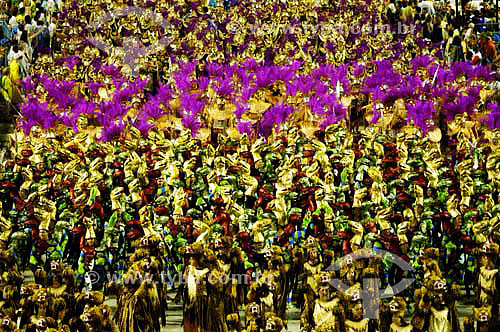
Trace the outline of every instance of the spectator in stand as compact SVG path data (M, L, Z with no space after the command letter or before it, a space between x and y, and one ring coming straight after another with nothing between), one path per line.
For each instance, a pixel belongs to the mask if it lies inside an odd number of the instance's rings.
M18 8L19 6L20 0L11 0L11 8Z
M455 35L452 39L449 40L449 45L447 49L448 59L449 62L465 62L465 55L466 53L465 46L461 39L459 35Z
M464 37L464 41L467 47L467 50L466 59L469 60L473 59L474 57L475 52L478 52L478 42L475 34L473 34L470 38L466 40Z
M56 25L56 18L52 16L50 24L48 26L48 30L50 41L50 48L52 49L54 39L57 26Z
M13 30L16 26L17 28L17 20L16 18L18 14L18 12L17 8L15 8L11 17L10 17L8 25L10 30Z
M421 11L422 11L420 7L416 6L415 9L414 21L417 25L421 23L423 19Z
M457 17L454 9L450 8L449 12L447 13L448 15L448 23L451 25L456 25L457 23Z
M484 7L480 9L481 14L481 18L482 17L484 21L484 26L486 32L488 29L488 27L489 23L493 20L489 17L488 16L488 11Z
M482 64L484 65L488 65L493 63L497 56L497 52L496 47L492 39L486 33L482 33L480 36L480 42L479 46L482 54Z
M481 63L482 57L481 53L477 47L478 46L474 47L474 48L472 52L471 63L474 65L479 65Z
M474 24L472 23L470 23L467 30L466 31L464 38L464 40L468 42L473 36L474 32Z
M485 32L486 31L485 20L484 18L479 11L476 10L471 20L472 20L472 22L475 26L476 31L483 32Z
M388 20L390 24L397 24L398 19L397 8L394 0L390 0L390 2L387 8L386 15Z
M441 18L441 22L440 26L441 28L443 41L445 42L447 41L449 36L448 33L448 28L450 24L448 23L450 19L449 20L449 15L445 13L443 13Z
M8 55L8 60L10 71L10 76L13 82L18 82L26 76L26 68L25 68L27 60L23 52L19 48L18 44L16 42L12 47Z
M26 71L29 72L29 65L32 61L33 51L31 45L30 45L27 31L23 31L21 37L19 44L19 46L20 50L24 53L26 60Z
M401 14L401 18L402 22L406 23L409 22L413 22L415 17L415 9L416 5L415 2L411 1L412 2L407 3L405 7L402 10Z
M443 30L441 24L441 20L440 16L436 16L434 20L433 26L432 28L431 39L432 43L436 45L438 47L443 41Z
M468 1L468 5L472 11L479 11L481 10L481 6L482 2L481 0L473 0L469 2Z
M429 15L423 20L422 24L423 26L423 30L422 32L425 39L431 40L432 36L432 27L433 29L432 21L431 17Z
M9 68L4 68L2 71L1 76L0 87L0 91L4 100L7 102L7 106L9 111L11 110L10 103L12 101L13 93L13 85L11 79L10 81L9 72Z
M418 5L422 10L423 13L427 13L433 17L435 14L435 10L432 1L423 1L418 4Z
M24 22L25 30L28 31L31 29L32 24L32 20L30 15L26 15L24 19Z
M24 23L25 12L25 8L23 7L19 9L18 14L16 17L16 21L18 25L22 23L23 21Z
M13 68L7 67L2 70L2 74L0 83L0 87L1 93L4 99L7 103L9 112L13 112L14 111L11 105L16 105L22 102L22 99L20 95L19 90L17 86L20 83L16 83L13 77L12 78L13 72Z

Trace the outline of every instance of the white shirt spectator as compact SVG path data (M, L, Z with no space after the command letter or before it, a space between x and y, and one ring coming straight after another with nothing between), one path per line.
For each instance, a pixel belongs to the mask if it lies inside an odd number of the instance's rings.
M48 27L49 33L50 34L50 38L53 38L56 28L56 24L53 22L52 21Z
M466 41L470 40L470 39L473 35L474 28L474 24L470 22L469 27L465 33L464 38Z
M395 3L391 3L388 5L388 9L392 12L390 13L395 14L396 12L396 8L394 4Z
M32 60L33 50L29 44L25 42L21 41L19 44L20 46L20 50L25 54L27 61L28 67Z
M482 59L482 55L481 52L477 51L473 53L472 58L472 63L475 64L480 64Z
M418 4L418 6L421 8L422 12L426 11L432 16L436 15L435 14L435 10L432 1L423 1Z
M35 21L35 22L32 23L32 27L31 28L33 33L35 34L40 31L41 27L42 27L40 23Z
M47 10L50 12L54 12L56 9L56 3L52 0L48 0L46 6Z
M473 0L471 1L470 2L470 7L472 11L480 11L482 6L482 0Z
M12 29L16 26L17 26L17 21L16 16L12 16L9 20L9 28Z
M13 48L12 46L7 57L9 64L14 60L18 60L17 61L20 67L21 72L21 76L23 76L24 77L27 73L28 68L28 64L29 64L25 54L24 54L22 50L19 49L16 53Z
M9 63L13 61L15 59L22 58L24 54L21 50L18 50L18 52L15 52L13 48L14 47L11 47L7 57L7 59Z
M22 30L18 29L17 33L15 37L18 42L20 41L22 34Z

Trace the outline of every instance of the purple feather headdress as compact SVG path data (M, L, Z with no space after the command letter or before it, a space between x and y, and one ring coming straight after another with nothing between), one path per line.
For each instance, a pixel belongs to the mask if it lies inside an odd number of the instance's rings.
M22 122L22 127L24 131L25 135L29 135L32 127L38 125L44 129L48 129L53 127L57 119L48 109L48 103L40 103L34 100L30 100L25 104L21 105L22 113L24 118Z
M103 74L107 76L111 76L114 79L118 79L122 78L121 72L119 68L113 65L108 65L110 66L102 66L100 69Z
M168 86L164 85L160 85L155 96L152 96L150 100L151 104L158 104L168 105L171 99L172 100L173 99L172 92L172 91Z
M143 80L137 79L136 81L132 82L127 82L127 86L123 89L117 87L117 91L115 93L114 98L113 100L120 103L130 100L131 97L135 95L139 94L139 92L143 92L147 84L147 80Z
M258 89L255 87L249 87L244 89L243 88L241 99L243 101L249 101L252 96L256 93Z
M286 67L276 68L274 72L274 77L277 81L278 80L282 81L286 83L291 81L294 79L296 71L300 68L300 63L296 62L291 65L292 66Z
M473 77L477 79L481 79L487 82L494 80L494 76L492 72L485 66L478 65L473 68L472 78Z
M266 138L270 136L275 125L276 125L276 130L278 131L280 127L295 110L291 106L281 104L276 106L272 107L264 113L259 125L258 131L260 136L266 137Z
M143 118L132 125L140 131L143 137L147 137L149 132L153 127L153 125L146 120L148 119Z
M288 86L287 90L289 91L289 95L295 96L296 92L300 92L304 94L305 95L309 94L314 88L315 86L315 81L310 78L311 77L305 76L299 76Z
M186 75L180 73L176 73L175 75L174 73L174 79L176 82L176 86L180 94L181 93L185 93L191 89L192 87L192 83L188 76L184 76Z
M89 82L88 84L87 82L87 87L89 88L93 95L97 95L99 91L99 89L105 86L104 84L100 83L93 82Z
M317 80L321 80L323 78L329 78L334 75L335 71L335 69L330 65L321 65L320 67L312 72L312 78Z
M477 101L476 96L459 96L456 103L445 103L442 108L445 112L446 117L447 121L453 121L456 115L466 113L473 114L474 112L475 105Z
M248 87L253 80L254 78L254 74L252 73L247 73L246 70L242 69L239 69L237 72L237 76L239 77L242 87L244 88Z
M215 63L209 63L206 65L206 69L208 73L211 77L223 77L223 75L225 71L225 67L222 65Z
M235 116L237 120L241 120L241 119L244 114L248 109L248 105L244 103L236 102L236 109L234 113Z
M22 80L20 81L21 87L24 91L34 91L35 89L35 84L31 76L29 76Z
M71 105L77 100L71 96L71 92L72 92L77 82L71 81L72 82L54 80L50 80L45 77L41 77L40 81L49 95L61 109L65 109Z
M362 75L363 74L365 70L365 66L357 63L358 62L354 62L353 65L353 69L352 74L354 77L358 77Z
M201 96L197 94L189 95L190 94L181 96L181 106L183 110L182 119L181 121L183 126L187 129L190 129L193 136L195 136L200 128L201 128L201 124L198 117L198 114L201 113L206 103L205 101L200 101L197 99Z
M323 130L327 128L329 126L345 119L346 111L343 105L338 103L333 105L333 109L322 123L320 127Z
M73 56L67 59L66 58L66 63L70 71L73 71L76 65L77 66L80 62L80 58L77 56Z
M408 115L408 124L413 119L414 124L422 129L422 133L423 132L425 136L430 128L428 122L433 119L435 111L433 102L416 101L416 105L407 105Z
M78 118L82 115L87 115L94 114L96 109L97 109L97 105L88 102L82 99L76 102L72 107L71 113L67 112L66 111L60 119L62 123L69 127L72 127L74 132L77 133L79 132L77 124L78 124Z
M128 110L124 106L117 102L111 101L113 102L105 102L101 104L100 109L101 107L101 112L97 114L97 118L101 126L106 126L113 122L117 119L121 119L127 114Z
M108 142L116 140L121 134L125 128L125 124L120 120L118 124L114 123L111 123L106 126L103 126L102 129L101 134L100 141L104 142Z
M209 87L210 79L208 77L202 76L202 77L198 79L197 84L198 82L198 88L202 91L207 91L208 87Z
M369 88L367 89L372 89L378 87L384 86L385 85L390 87L394 87L398 86L401 82L402 78L400 74L395 72L390 62L386 60L382 61L375 61L377 67L377 71L371 76L365 79L364 85L364 89Z
M157 120L166 115L167 115L167 113L162 111L161 107L161 103L159 99L152 99L150 102L144 105L142 110L140 116L142 119L147 120L152 119Z
M271 85L276 81L276 77L274 76L275 72L275 68L274 68L270 66L266 66L259 68L256 72L256 79L255 81L257 88L266 88Z
M426 56L415 57L410 63L412 64L413 69L413 73L415 74L419 68L427 68L433 61L432 57Z
M492 110L490 114L488 114L487 124L490 130L499 129L500 127L500 106L496 104L488 104L487 106L488 110Z
M242 135L246 133L249 138L253 138L254 134L254 131L253 131L251 122L239 122L237 126L237 128L238 132Z
M196 115L187 115L182 118L181 122L184 128L189 129L190 129L193 136L195 136L198 132L201 127L201 123Z
M251 59L241 64L241 68L245 70L246 71L253 71L257 70L258 67L259 69L259 64L257 63L255 59Z
M186 94L188 95L183 95L181 98L181 106L185 114L191 114L196 115L200 113L204 108L206 103L205 101L200 101L197 99L201 96L198 94Z
M462 62L456 62L451 65L450 72L450 82L454 80L460 76L463 75L469 78L473 75L473 71L474 73L473 67L470 63Z
M233 91L233 85L231 77L228 78L220 82L220 86L216 87L215 90L216 91L218 95L225 97L229 97L232 95Z

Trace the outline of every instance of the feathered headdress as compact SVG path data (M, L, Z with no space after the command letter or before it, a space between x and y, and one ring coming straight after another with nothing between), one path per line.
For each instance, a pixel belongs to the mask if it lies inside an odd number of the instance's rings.
M463 62L455 62L457 63L452 63L450 70L450 82L455 80L462 75L468 78L472 77L474 72L473 66L469 63Z
M26 136L29 135L32 127L38 125L44 129L48 129L53 127L57 119L48 109L48 103L40 103L35 100L30 100L25 104L21 105L22 113L23 117L22 124L22 128Z
M181 96L181 106L183 110L183 117L181 121L184 127L191 130L192 134L195 135L201 127L201 124L198 117L199 113L204 109L206 102L204 101L200 101L197 99L201 96L197 94L191 94Z
M488 82L493 80L494 78L494 74L486 66L482 66L478 65L473 68L472 74L472 78L481 79Z
M396 87L402 82L402 78L400 74L395 72L391 63L387 60L382 61L375 61L377 68L376 72L371 76L366 79L364 83L364 89L372 89L383 86Z
M72 105L76 102L75 98L71 96L71 92L72 92L77 82L71 81L67 81L51 80L44 76L40 78L40 81L44 87L48 94L61 109L65 109Z
M249 122L243 122L243 121L238 123L237 128L238 132L242 135L246 133L249 138L253 138L254 134L253 133L252 124Z
M263 116L259 124L258 131L260 136L269 137L272 133L273 128L276 126L276 130L278 131L280 127L295 110L291 107L287 105L280 104L271 108L263 114Z
M419 68L426 68L434 61L431 57L427 56L421 56L415 58L410 62L412 65L413 69L413 73L415 74Z
M31 76L29 76L22 80L20 81L21 87L24 91L30 92L35 90L36 87L34 82Z
M408 112L408 124L412 119L416 126L420 127L425 136L430 128L429 121L433 119L435 111L433 102L417 101L415 105L406 105Z
M117 79L122 78L121 72L119 68L113 65L110 65L106 66L102 66L100 69L103 74L107 76L109 76L114 79Z
M492 111L488 115L487 124L490 130L499 129L500 127L500 106L496 104L488 104L488 110Z
M93 95L98 95L99 89L105 86L104 84L95 82L90 82L86 84L88 85L87 86Z
M111 123L106 126L103 126L101 133L100 141L107 142L109 142L115 140L120 136L123 131L125 127L125 126L124 122L120 120L118 123Z

